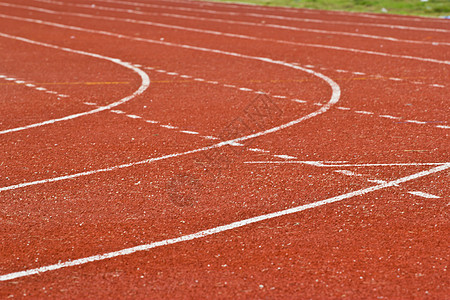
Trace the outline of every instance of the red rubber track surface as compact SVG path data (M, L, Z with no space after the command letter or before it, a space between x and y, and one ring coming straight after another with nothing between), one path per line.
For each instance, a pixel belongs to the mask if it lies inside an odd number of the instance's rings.
M450 23L442 19L290 9L213 2L138 0L0 0L0 225L1 231L0 298L339 298L421 298L440 299L449 298L449 156Z

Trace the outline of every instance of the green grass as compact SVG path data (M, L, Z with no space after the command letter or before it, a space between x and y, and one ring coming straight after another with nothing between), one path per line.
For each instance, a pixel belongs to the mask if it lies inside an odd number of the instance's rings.
M419 0L223 0L230 2L238 2L258 4L272 6L284 6L302 8L348 11L381 13L387 11L387 13L408 15L431 16L445 16L450 15L450 0L429 0L426 2L422 2Z

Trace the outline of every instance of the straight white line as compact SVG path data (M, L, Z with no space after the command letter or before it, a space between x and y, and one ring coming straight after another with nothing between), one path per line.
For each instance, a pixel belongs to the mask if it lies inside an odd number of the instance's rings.
M298 99L292 99L292 101L299 103L307 103L307 101Z
M441 198L441 197L431 194L422 192L420 191L409 191L408 193L418 196L426 198L436 199Z
M414 120L405 120L405 122L417 124L427 124L427 122Z
M286 159L296 159L296 157L287 155L272 155L275 157Z
M196 135L200 134L198 132L185 130L181 130L180 132L188 134Z
M169 129L177 129L179 128L174 126L168 125L160 125L160 127L163 127Z
M263 150L265 149L253 148L248 148L248 150L255 152L259 152L268 153L271 151Z
M400 120L401 118L400 117L396 117L389 115L380 115L380 117L391 119Z
M244 91L254 91L252 89L246 88L239 88L239 90Z
M202 138L205 138L211 140L219 140L219 138L212 136L202 136Z
M132 94L108 105L99 107L93 110L88 111L71 115L57 119L53 119L20 127L13 128L0 131L0 135L19 131L51 124L63 121L69 120L107 110L127 102L132 99L141 94L150 86L150 80L147 74L142 70L137 68L130 64L123 62L119 59L109 57L92 53L54 45L24 38L3 33L0 33L0 37L7 38L31 44L45 47L60 50L66 52L78 54L112 62L122 66L133 71L139 75L141 79L141 83L138 89Z
M442 125L436 125L435 127L446 129L450 129L450 126Z
M355 113L369 115L373 115L374 113L373 112L363 111L355 111Z
M399 166L430 166L450 164L450 162L432 163L375 163L369 164L371 163L365 164L328 164L327 162L315 161L294 161L247 161L243 163L250 164L305 164L317 166L322 167L329 167L333 168L338 167L378 167Z
M130 118L136 119L140 119L143 117L131 114L127 114L126 116Z
M354 197L363 195L380 190L391 187L422 177L446 170L450 167L449 163L444 165L401 178L382 184L333 197L323 200L279 211L250 218L220 226L204 230L191 234L185 235L178 237L127 248L117 251L96 255L86 257L46 266L2 275L0 277L0 281L6 281L22 277L25 277L59 269L81 265L127 255L160 247L197 239L216 234L228 231L256 223L276 218L293 214L310 209L342 201Z

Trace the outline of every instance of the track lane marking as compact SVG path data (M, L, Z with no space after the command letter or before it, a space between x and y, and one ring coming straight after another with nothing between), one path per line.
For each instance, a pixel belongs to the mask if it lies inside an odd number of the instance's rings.
M26 81L17 79L12 77L8 77L5 75L0 75L0 79L4 79L10 81L14 81L14 83L18 85L22 85L27 87L32 88L38 91L56 95L59 97L63 97L64 98L69 97L68 95L62 94L55 91L51 91L44 87L38 86L35 85L37 84L30 83Z
M150 80L148 76L144 71L118 59L84 51L78 50L37 41L17 36L6 34L0 32L0 37L6 38L39 46L87 56L111 62L122 66L133 71L139 75L141 80L141 83L138 89L132 94L108 105L97 108L92 110L63 117L44 121L24 126L4 130L0 131L0 135L39 127L63 121L71 120L80 117L93 114L110 109L127 102L140 95L150 86Z
M436 199L441 198L441 197L431 194L422 192L420 191L410 191L407 193L411 193L410 194L426 198L432 199Z
M443 171L450 168L450 164L445 164L440 166L404 177L374 186L333 197L323 200L291 208L267 214L257 216L216 227L204 230L191 234L141 245L120 250L86 257L32 269L0 275L0 281L7 281L18 278L25 277L65 268L82 265L122 256L130 255L137 252L146 251L155 248L193 240L232 230L252 224L276 218L293 214L310 209L342 201L354 197L363 195L387 188L397 186L402 183Z

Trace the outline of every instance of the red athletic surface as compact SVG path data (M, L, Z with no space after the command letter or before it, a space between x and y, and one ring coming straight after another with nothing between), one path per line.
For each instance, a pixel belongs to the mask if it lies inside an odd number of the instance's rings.
M316 11L206 2L149 0L136 2L71 0L58 1L0 0L0 33L117 59L134 64L150 76L150 86L142 94L115 108L123 114L107 110L52 124L0 134L0 276L33 269L161 241L349 193L404 177L449 164L450 21L439 19ZM414 298L449 299L449 168L404 183L336 202L191 240L116 257L0 281L0 298L265 298ZM110 61L0 36L0 132L86 111L113 103L134 93L142 83L138 73ZM22 186L19 185L89 171L93 171L202 148L220 142L204 136L229 140L285 124L322 108L333 95L329 83L303 70L225 54L141 41L132 38L148 39L272 59L319 72L339 84L340 100L326 112L285 129L241 142L244 146L223 147L58 181ZM265 97L239 88L266 92L271 106L271 116L237 128L238 120L249 118L248 107ZM322 167L303 163L280 163L291 161L344 161L348 164L387 164L383 166ZM204 18L287 26L325 31L321 33L213 21ZM172 28L101 19L93 16L147 21L180 27ZM389 54L381 55L311 46L305 44L332 46ZM352 33L399 39L394 40L337 34ZM30 19L63 24L67 27L38 24ZM204 30L245 36L241 37L208 33ZM418 191L437 197L431 198L409 193ZM66 13L83 13L93 17L82 17ZM121 38L97 31L125 35ZM35 87L57 92L52 95ZM81 31L66 26L82 27Z

